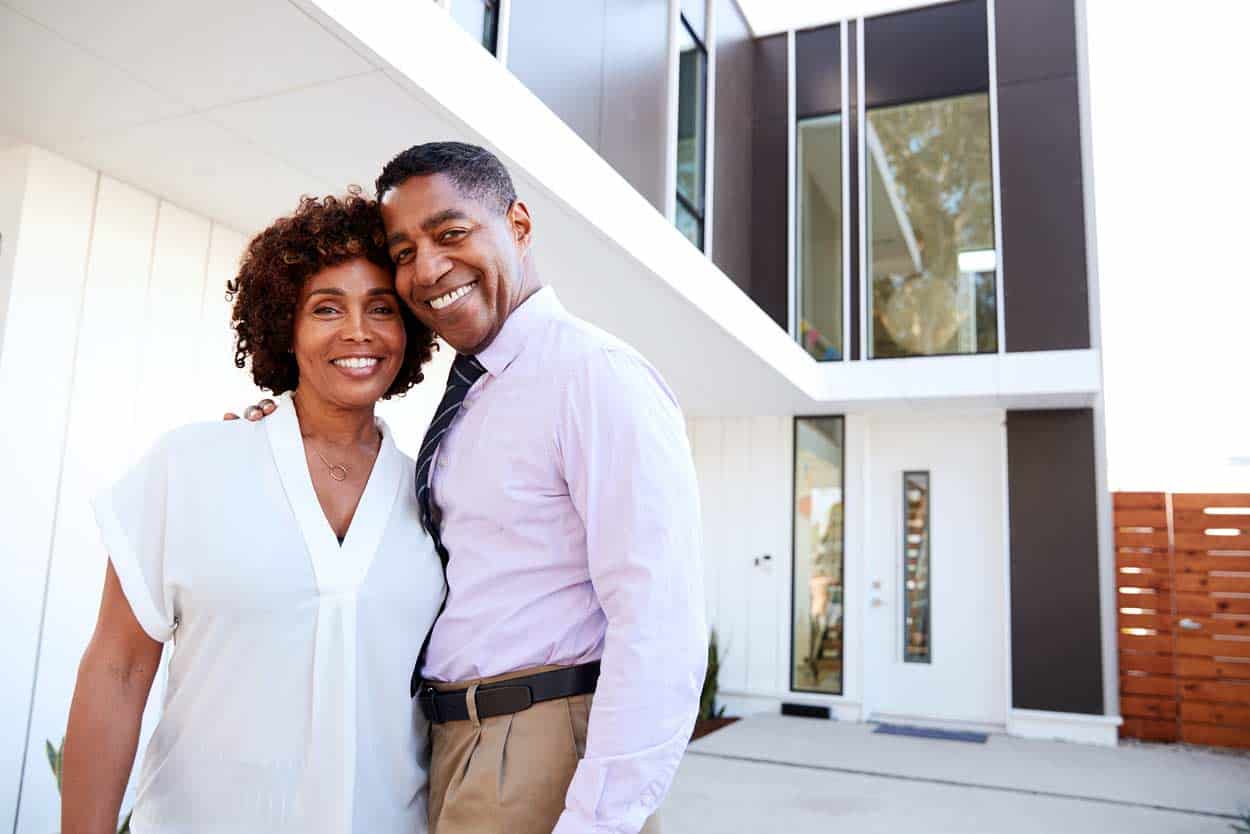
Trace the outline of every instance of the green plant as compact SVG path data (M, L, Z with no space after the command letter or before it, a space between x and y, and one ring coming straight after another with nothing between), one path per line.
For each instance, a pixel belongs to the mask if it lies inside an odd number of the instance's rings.
M45 745L46 755L54 776L59 795L62 789L64 736L59 746L53 746L50 740L46 740ZM122 822L117 834L131 834L130 825L132 812L128 812Z
M713 628L710 633L708 648L707 668L701 693L698 719L705 719L718 718L723 716L725 709L723 705L717 710L716 699L718 690L719 654L717 631Z

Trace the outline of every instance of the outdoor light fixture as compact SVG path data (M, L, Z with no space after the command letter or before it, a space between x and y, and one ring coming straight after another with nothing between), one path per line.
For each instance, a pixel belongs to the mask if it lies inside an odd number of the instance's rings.
M958 253L958 268L960 273L978 273L995 271L997 264L996 250L990 249L971 250Z

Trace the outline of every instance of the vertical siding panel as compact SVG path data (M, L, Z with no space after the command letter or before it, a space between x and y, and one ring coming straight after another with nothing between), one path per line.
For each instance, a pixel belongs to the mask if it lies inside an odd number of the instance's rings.
M152 444L162 433L191 421L211 417L197 412L197 382L194 373L196 345L199 334L210 226L209 221L162 201L159 211L147 301L140 377L132 452L137 454Z
M45 739L58 744L65 731L78 661L90 636L101 591L106 559L89 504L90 499L131 464L117 438L127 435L131 421L128 407L137 391L139 350L157 199L110 179L102 179L91 245L65 437L65 451L47 591L47 614L40 640L40 664L28 744L21 810L17 831L38 834L57 829L58 793L43 751Z
M43 151L32 150L16 248L3 345L0 351L0 386L7 407L0 410L0 458L6 476L0 480L0 507L4 507L6 573L0 603L5 613L5 634L0 650L5 682L0 690L0 810L6 826L16 817L19 788L53 530L73 364L75 336L78 329L88 245L98 180L96 173Z
M783 486L779 468L780 445L776 436L776 417L758 417L749 420L751 441L749 471L752 479L742 487L750 497L751 505L739 521L748 528L744 532L749 543L749 551L744 557L744 564L748 564L750 593L750 650L748 683L749 691L763 693L772 692L776 677L777 643L774 637L781 625L781 610L776 605L779 563L783 553L778 536L780 498ZM772 557L756 565L754 560L765 555Z
M199 335L195 345L195 378L199 381L196 420L213 420L226 411L238 411L262 396L252 383L249 370L234 367L234 332L231 325L233 303L226 300L226 283L237 275L239 263L246 241L242 235L218 224L212 224L202 298Z
M721 564L721 592L720 609L724 651L721 663L721 688L743 692L747 687L747 672L751 638L749 623L751 614L748 590L751 566L744 539L744 523L751 509L745 488L751 481L747 452L750 443L748 419L743 418L725 418L724 423L722 474L717 485L723 496L723 512L718 523L720 544L717 556Z
M693 421L695 428L694 436L695 440L694 451L699 483L703 533L703 563L708 627L720 630L721 623L720 612L720 583L722 574L720 528L722 510L717 489L720 480L721 428L720 422L713 418L701 418Z
M789 690L790 634L792 616L791 593L793 552L792 537L793 475L793 458L792 443L793 417L776 417L771 419L771 431L775 450L773 467L778 487L775 495L768 505L775 544L774 557L774 608L778 612L774 635L776 645L770 689L777 694L785 693Z

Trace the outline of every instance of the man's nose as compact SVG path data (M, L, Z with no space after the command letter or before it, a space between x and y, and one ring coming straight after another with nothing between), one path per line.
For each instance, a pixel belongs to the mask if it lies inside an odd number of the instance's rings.
M419 252L415 261L414 276L415 280L420 286L427 287L432 286L450 270L451 264L450 260L436 250L423 252Z

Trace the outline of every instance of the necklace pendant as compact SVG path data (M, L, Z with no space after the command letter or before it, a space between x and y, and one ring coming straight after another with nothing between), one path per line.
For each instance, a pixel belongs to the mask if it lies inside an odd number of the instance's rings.
M348 476L348 470L346 466L340 464L338 465L334 465L329 468L329 473L333 479L340 482L345 481Z

